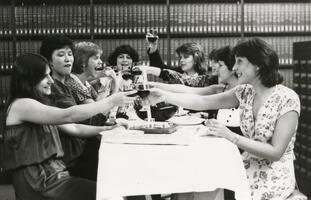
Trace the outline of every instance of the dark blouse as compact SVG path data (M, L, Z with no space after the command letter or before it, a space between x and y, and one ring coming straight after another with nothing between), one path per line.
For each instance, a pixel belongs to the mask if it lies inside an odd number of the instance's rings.
M9 170L40 163L54 157L58 158L63 156L63 152L57 128L53 125L42 125L30 123L25 123L16 125L8 126L4 134L4 141L3 145L4 155L4 161L3 166L5 170Z
M61 143L64 151L64 155L63 159L66 164L68 167L73 166L77 158L79 158L82 154L84 150L85 146L85 139L80 138L67 135L60 130L59 132L60 134ZM65 85L61 82L55 79L54 78L54 83L51 88L51 99L54 105L61 108L67 108L72 106L77 105L69 87Z

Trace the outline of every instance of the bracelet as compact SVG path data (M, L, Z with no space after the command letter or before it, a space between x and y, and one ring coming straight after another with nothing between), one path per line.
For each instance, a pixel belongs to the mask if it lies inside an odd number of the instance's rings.
M235 134L235 135L231 142L235 144L237 144L239 142L240 136L237 134Z

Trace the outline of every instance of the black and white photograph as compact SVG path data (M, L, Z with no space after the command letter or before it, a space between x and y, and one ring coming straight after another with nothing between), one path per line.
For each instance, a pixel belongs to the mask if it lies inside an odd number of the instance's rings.
M46 0L0 0L0 200L311 200L311 127L310 123L311 117L311 0Z

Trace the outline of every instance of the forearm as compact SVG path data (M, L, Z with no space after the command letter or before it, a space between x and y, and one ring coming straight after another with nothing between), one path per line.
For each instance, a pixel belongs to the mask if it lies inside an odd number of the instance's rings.
M208 110L205 108L210 106L208 104L204 99L204 97L196 94L177 93L165 92L164 92L165 94L165 102L167 102L176 105L186 108L194 110Z
M148 67L147 68L147 73L150 74L151 74L158 77L159 75L160 77L161 69L156 67L150 66Z
M211 110L236 107L240 104L234 93L234 91L230 91L217 94L209 95L201 95L185 93L176 93L164 91L162 91L163 96L165 101L169 103L173 104L186 108L194 110Z
M77 105L78 106L73 106L66 109L66 110L68 121L65 122L69 123L78 122L83 121L90 118L95 115L99 113L103 113L105 114L109 112L114 105L114 104L111 97L108 97L104 99L93 103Z
M80 124L67 124L65 125L58 125L58 129L62 130L62 134L63 133L70 135L74 137L85 138L91 137L98 136L100 132L110 130L116 127L117 126L95 126Z
M166 68L166 66L163 62L158 50L152 51L152 52L148 50L147 53L150 61L150 65L153 66L160 68Z
M231 136L228 138L227 139L233 142L234 142L234 139L232 139L236 137L238 138L235 142L238 147L244 150L249 153L259 157L267 159L271 161L276 161L280 159L280 157L278 153L274 147L271 144L258 141L242 136L240 136L235 133L231 132Z
M156 87L163 90L179 93L189 93L201 95L207 95L214 94L218 92L218 88L222 87L217 85L213 85L206 87L191 87L180 84L173 84L157 83Z

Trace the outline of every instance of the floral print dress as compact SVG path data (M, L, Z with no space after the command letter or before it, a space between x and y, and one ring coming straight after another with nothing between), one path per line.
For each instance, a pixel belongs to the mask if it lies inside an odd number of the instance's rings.
M255 92L252 86L248 85L240 85L235 88L235 93L240 103L240 109L241 129L244 136L254 140L269 143L271 142L277 121L281 116L290 111L295 111L300 115L300 103L298 95L292 90L282 85L276 85L272 93L260 108L257 115L256 122L253 113L253 108L252 108L255 95ZM267 159L259 157L247 152L243 152L242 156L250 185L252 198L254 200L279 200L286 199L294 190L296 181L295 180L293 160L294 162L294 153L293 151L296 134L295 132L284 153L279 161L270 161Z

